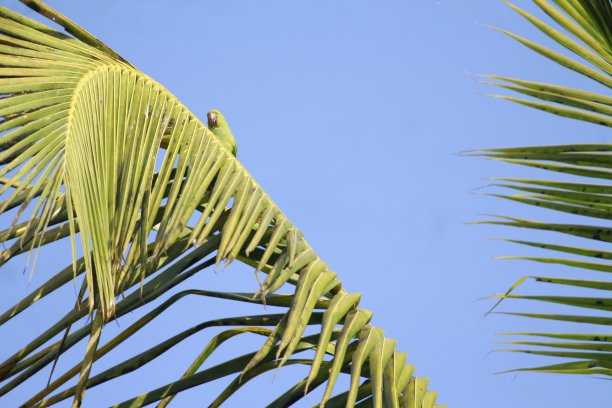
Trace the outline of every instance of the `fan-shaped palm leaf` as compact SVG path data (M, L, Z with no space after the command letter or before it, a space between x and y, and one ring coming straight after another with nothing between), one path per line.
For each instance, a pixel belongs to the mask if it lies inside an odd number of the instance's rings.
M1 213L16 212L12 226L0 233L1 238L12 245L0 254L2 264L21 254L66 237L72 242L73 266L66 267L0 317L1 325L59 287L84 274L85 278L75 306L66 315L0 365L0 395L5 395L89 335L86 357L27 401L26 406L46 406L74 396L74 405L79 406L86 389L140 368L186 338L212 326L229 327L214 337L179 380L119 405L132 406L163 400L160 405L165 406L177 392L232 374L237 376L212 404L219 405L250 379L277 366L296 364L311 366L310 374L271 405L284 407L328 380L323 405L330 396L337 376L344 371L353 376L346 404L372 399L374 405L434 407L435 393L423 394L426 381L412 378L413 367L405 364L405 355L395 350L395 342L382 337L382 330L369 325L372 313L358 308L360 296L348 293L295 227L227 149L188 109L158 83L145 75L76 24L39 1L21 1L65 28L72 37L4 8L0 8L0 141ZM103 372L90 376L91 365L186 296L203 296L284 307L287 313L236 317L203 322ZM153 301L205 267L222 262L229 264L236 258L267 274L257 293L244 294L189 290L176 293L104 345L98 344L105 323ZM225 339L248 333L267 336L262 348L198 372L201 366ZM94 316L92 322L72 332L72 325L89 313ZM274 294L286 283L297 286L294 295ZM320 334L304 335L307 325L322 324ZM295 353L315 349L314 359L294 358ZM371 378L373 386L360 385L361 378ZM79 378L75 386L65 387L77 374ZM76 256L79 246L84 257Z

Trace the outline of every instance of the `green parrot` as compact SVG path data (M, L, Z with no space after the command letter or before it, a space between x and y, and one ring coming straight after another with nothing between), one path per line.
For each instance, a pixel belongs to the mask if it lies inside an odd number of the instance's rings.
M219 110L213 109L208 112L207 116L208 122L208 126L212 133L221 141L222 145L228 149L235 157L237 153L237 144L235 139L227 122L224 117Z

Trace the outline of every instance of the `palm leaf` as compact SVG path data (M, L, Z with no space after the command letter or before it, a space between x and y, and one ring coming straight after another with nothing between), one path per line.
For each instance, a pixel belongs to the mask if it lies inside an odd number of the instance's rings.
M559 26L560 30L516 5L504 0L509 6L552 40L570 52L570 57L510 32L499 30L537 53L574 72L593 80L598 85L603 86L605 90L601 93L585 91L560 85L537 82L496 75L486 75L487 78L498 81L491 84L532 98L498 95L494 96L561 116L612 127L611 108L612 99L605 92L612 87L612 54L610 26L612 26L612 6L608 0L599 0L555 1L556 7L548 0L534 0L538 7L545 13Z
M609 0L553 0L533 0L536 4L553 22L548 22L508 2L509 6L548 37L568 52L563 54L511 33L503 32L535 52L576 73L594 80L594 89L604 87L602 93L496 75L488 75L492 85L516 92L522 96L499 96L505 99L562 116L605 126L612 126L612 99L608 96L612 83L612 6ZM553 223L503 216L482 223L502 225L553 232L605 243L612 242L612 230L608 225L612 215L612 171L612 144L582 144L537 146L480 150L476 153L496 160L573 176L572 180L556 180L507 178L497 179L491 187L515 190L518 194L495 193L490 195L529 205L552 210L572 218L569 223ZM561 256L513 256L500 258L525 260L566 266L575 272L577 276L563 277L531 276L522 278L505 293L494 297L498 300L494 308L504 299L518 299L552 303L589 310L590 314L507 313L518 316L604 326L603 330L608 330L612 324L612 296L612 281L607 274L600 279L592 279L583 272L594 271L604 274L612 271L611 253L593 244L589 247L556 244L513 239L507 241L564 254ZM526 332L504 334L515 336L536 336L575 341L570 342L517 340L503 343L527 347L510 351L567 359L571 361L558 364L513 370L579 374L596 374L611 375L612 349L608 346L609 331L597 334ZM551 291L540 295L523 295L514 293L529 280L545 284ZM553 288L560 285L573 289L576 295L555 295Z
M383 397L397 407L414 400L408 384L426 384L412 377L413 367L405 364L405 355L395 350L395 341L382 338L382 330L369 325L372 312L358 309L359 295L349 294L304 238L241 164L187 108L164 88L59 12L36 0L21 1L63 27L70 35L64 34L0 6L0 178L0 213L13 217L12 226L0 232L0 239L11 246L0 253L1 263L64 238L71 243L73 262L0 316L2 325L72 280L83 282L81 295L64 316L0 364L0 396L10 392L61 357L81 340L90 337L84 358L27 400L27 406L47 406L71 397L79 407L86 390L140 368L189 337L211 326L224 327L189 365L181 379L117 405L124 406L160 401L164 407L177 392L230 375L237 376L212 405L220 404L251 378L278 366L297 364L310 366L310 374L280 401L295 402L310 388L328 381L325 399L330 397L339 374L350 374L349 403L360 396L360 381L371 378L375 386L370 392L374 406L382 406ZM202 322L98 374L91 370L95 363L186 296L203 296L259 305L273 305L284 310L282 314L245 316ZM265 280L254 293L212 292L195 288L172 294L167 300L106 343L99 340L105 323L149 304L205 268L220 263L228 264L236 259L255 267L256 274L265 273ZM262 348L198 371L221 342L244 333L267 336ZM89 314L94 320L72 331L73 324ZM306 327L321 324L320 333L306 335ZM294 294L275 294L280 288L296 286ZM294 354L315 350L314 358L296 358ZM427 394L422 406L433 406L433 394ZM76 386L66 387L75 376L79 376Z

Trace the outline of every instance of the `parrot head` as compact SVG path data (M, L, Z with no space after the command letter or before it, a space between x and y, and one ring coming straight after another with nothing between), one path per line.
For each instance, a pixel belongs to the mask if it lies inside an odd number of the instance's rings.
M224 117L219 110L215 109L212 110L210 110L207 114L208 126L209 128L222 127L227 124Z

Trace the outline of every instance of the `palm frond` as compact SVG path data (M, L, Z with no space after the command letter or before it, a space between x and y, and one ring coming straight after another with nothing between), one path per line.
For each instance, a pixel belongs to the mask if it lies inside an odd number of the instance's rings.
M554 26L523 9L505 0L511 8L558 45L569 52L569 56L510 32L499 30L535 52L576 73L594 81L594 88L604 86L602 93L586 91L565 86L520 79L497 75L484 75L492 80L489 84L518 93L523 96L492 95L496 97L565 117L605 126L612 127L612 100L609 96L609 90L612 86L612 39L611 35L612 17L612 4L607 0L586 0L570 1L553 0L556 6L547 0L533 0L536 4L558 27Z
M587 91L570 87L496 75L486 75L493 81L488 84L518 93L519 97L502 95L498 97L565 117L605 126L612 126L612 98L608 97L612 82L612 3L608 0L552 0L533 0L538 8L548 17L547 21L505 0L506 4L567 53L562 53L515 34L500 30L523 45L557 64L593 81L593 89L604 88L602 92ZM503 216L482 223L509 226L558 233L602 243L612 242L612 229L607 225L612 216L612 144L582 144L486 149L476 152L495 160L521 165L571 176L571 180L558 180L506 178L496 179L492 187L519 192L514 194L498 193L490 195L520 203L551 210L572 218L572 223L553 223ZM591 314L504 313L525 317L606 326L611 326L612 299L608 295L612 289L612 283L606 275L601 279L592 279L584 275L586 271L612 272L611 253L596 244L590 247L544 243L518 239L509 239L506 241L563 254L559 256L513 256L500 258L524 260L570 267L578 274L574 277L524 276L504 294L496 296L495 309L504 299L520 299L552 303L589 310ZM573 360L567 363L516 370L563 373L612 375L610 368L612 352L603 342L608 341L608 333L596 334L522 332L505 334L516 336L540 336L577 341L571 343L544 341L513 341L504 343L529 347L509 351L541 355ZM513 293L530 280L548 285L553 294L523 295ZM587 291L589 296L554 295L553 286L563 286L579 293ZM586 221L576 223L577 216Z
M405 354L395 350L395 341L384 338L382 330L369 324L373 312L357 308L361 296L345 292L336 276L242 165L188 109L164 88L70 20L38 0L22 0L25 4L64 27L72 37L0 6L0 147L1 213L14 217L10 228L0 232L0 239L11 246L0 253L0 262L7 263L19 255L65 238L71 242L73 262L0 316L2 325L73 279L83 279L83 289L74 307L37 337L0 364L0 396L6 394L55 361L84 338L90 337L85 358L27 400L26 406L47 406L72 397L77 407L88 389L138 369L189 337L211 326L223 327L177 381L117 405L130 406L163 400L164 407L177 392L232 374L235 379L212 405L218 405L232 395L243 383L275 367L297 364L311 366L307 377L278 401L293 402L327 380L324 402L329 399L341 372L352 376L346 404L370 400L379 408L384 400L391 406L434 406L435 393L425 393L426 381L412 377L413 367L405 363ZM202 322L100 373L91 372L94 363L186 296L204 296L284 308L283 314L246 316ZM147 305L203 269L218 263L228 264L236 259L255 267L257 275L265 273L265 280L254 293L241 294L194 289L176 293L107 343L98 344L105 323ZM198 372L221 342L244 333L267 336L262 348ZM93 321L73 331L73 325L88 314L95 316ZM296 287L293 295L275 294L286 284ZM306 335L306 327L321 324L320 333ZM314 350L314 358L294 358L297 353ZM362 382L364 378L374 384L366 394ZM80 378L75 386L66 386L76 375Z
M542 208L553 210L571 216L587 217L593 221L588 224L567 224L533 221L510 217L502 217L498 220L481 222L560 233L600 242L612 242L612 229L605 224L612 218L612 185L601 182L610 179L608 174L610 145L588 145L544 146L484 150L484 154L495 159L558 172L573 174L585 179L600 178L598 182L571 182L529 179L501 179L504 183L497 183L493 186L521 191L521 194L492 194L494 196ZM612 298L605 295L612 290L612 281L605 276L599 280L578 277L561 277L533 276L522 278L506 294L495 296L500 301L506 299L533 300L601 311L604 316L573 316L521 313L517 315L554 320L561 320L611 326L612 320L604 314L612 313ZM612 357L612 350L602 344L609 336L606 332L596 335L584 335L573 333L508 333L514 335L542 336L580 340L574 343L512 341L508 344L532 347L510 351L573 359L572 363L518 370L564 373L601 374L610 375L609 362ZM577 271L586 270L607 273L612 272L611 253L598 247L588 248L518 240L507 240L511 242L565 254L576 255L582 258L546 256L522 256L500 257L504 259L526 260L542 263L564 265ZM513 294L528 278L541 283L594 290L596 296L564 296L544 295L530 296ZM576 349L598 351L581 354L570 350ZM562 351L551 351L556 348L569 349ZM565 164L552 166L553 162Z

